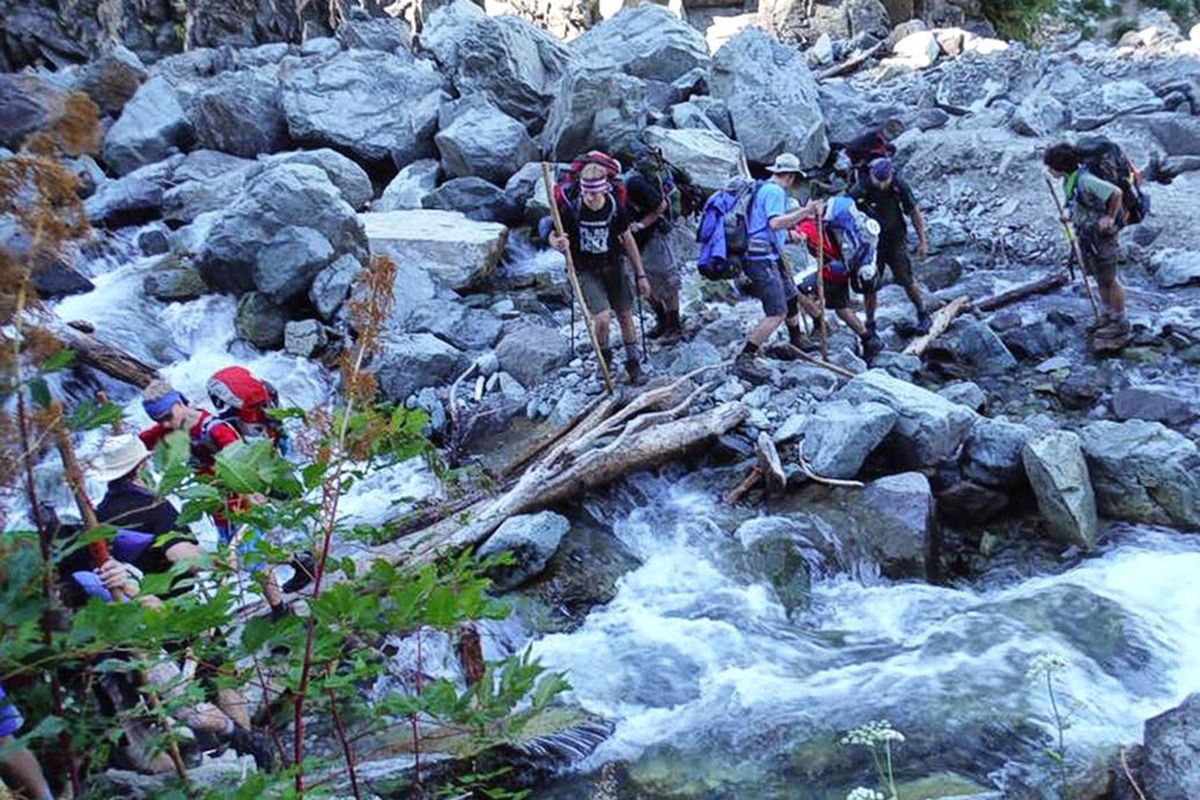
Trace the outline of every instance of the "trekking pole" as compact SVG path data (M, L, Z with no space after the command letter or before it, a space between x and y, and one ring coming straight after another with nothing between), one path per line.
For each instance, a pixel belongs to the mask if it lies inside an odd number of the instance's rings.
M820 311L820 343L822 360L828 360L828 351L826 309L826 301L823 274L825 262L825 242L823 220L823 207L817 216L818 238L818 269L816 279Z
M641 294L635 289L635 295L637 306L642 346L642 361L645 362L648 358L648 344L645 332L643 306Z
M614 388L608 365L603 355L600 342L597 337L593 319L587 307L574 265L569 246L565 254L568 277L579 306L599 363L602 378L608 394L613 394ZM555 184L548 162L542 162L543 177L556 233L565 235L561 217L555 195Z
M1095 317L1098 322L1100 318L1099 309L1090 287L1086 266L1077 234L1071 221L1066 219L1062 224L1065 235L1079 265L1085 293L1091 305ZM1056 189L1049 176L1045 176L1045 180L1058 212L1061 221L1066 217L1064 205L1060 200Z

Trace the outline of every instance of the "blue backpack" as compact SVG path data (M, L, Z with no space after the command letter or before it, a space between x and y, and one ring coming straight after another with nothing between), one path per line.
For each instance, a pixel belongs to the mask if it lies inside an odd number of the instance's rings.
M711 280L727 280L735 278L741 273L745 258L750 248L751 232L749 228L749 216L757 193L762 183L743 178L732 178L723 189L715 193L705 202L697 232L697 241L701 246L700 256L697 260L697 269L704 278Z

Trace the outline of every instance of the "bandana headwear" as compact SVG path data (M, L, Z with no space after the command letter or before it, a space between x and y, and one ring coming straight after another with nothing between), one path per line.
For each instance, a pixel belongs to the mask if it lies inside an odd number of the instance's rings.
M606 178L600 178L596 179L580 179L580 188L582 192L596 193L606 191L610 185Z
M885 181L891 178L893 174L893 163L890 158L883 157L877 158L870 162L870 170L872 177L880 181Z
M153 420L158 421L169 413L176 402L186 402L182 394L177 391L173 391L155 400L143 400L143 408L149 417Z

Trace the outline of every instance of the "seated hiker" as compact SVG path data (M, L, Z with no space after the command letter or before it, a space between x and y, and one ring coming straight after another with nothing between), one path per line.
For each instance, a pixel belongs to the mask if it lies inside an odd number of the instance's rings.
M1119 187L1098 177L1082 165L1080 155L1072 145L1064 143L1049 147L1044 155L1044 163L1054 176L1062 180L1067 207L1062 220L1064 224L1073 223L1084 262L1081 267L1096 278L1104 310L1102 316L1091 328L1098 336L1119 337L1128 335L1130 326L1125 314L1126 297L1124 288L1117 275L1118 247L1117 234L1122 223L1123 195Z
M633 312L634 299L629 278L621 259L622 248L633 266L637 290L643 297L651 297L651 289L631 227L627 209L618 201L606 170L600 164L587 164L579 173L579 198L559 205L565 234L552 233L549 237L550 245L561 252L570 250L583 295L582 300L594 318L595 332L606 362L611 364L611 350L608 346L610 324L615 312L625 347L625 369L631 384L642 381L641 354L638 344Z
M852 283L856 284L856 291L861 291L857 275L858 271L846 263L840 246L829 230L822 231L816 219L805 219L794 230L800 240L806 244L811 255L821 258L823 266L820 277L823 282L825 309L834 311L838 317L859 336L864 354L876 348L878 337L873 337L850 306L850 289ZM820 325L822 312L818 301L818 275L814 273L803 281L800 287L802 308ZM825 240L820 241L820 235L823 231ZM823 205L819 213L824 213Z
M895 283L902 287L916 310L918 332L923 334L929 331L930 317L924 308L922 296L915 279L908 249L906 214L911 217L918 237L917 255L923 259L929 253L925 221L907 182L895 175L895 164L890 158L878 158L870 163L868 180L858 183L849 194L864 212L878 223L880 228L877 261L878 269L874 289L864 294L867 328L874 333L878 289L882 282L885 269L890 266Z
M799 293L781 252L787 240L787 231L802 219L815 214L813 204L789 211L787 190L793 187L803 175L798 157L790 153L782 153L768 169L772 176L756 185L747 213L746 224L749 241L742 271L750 283L751 293L761 302L764 317L751 331L735 362L738 373L751 382L762 383L769 379L766 368L757 361L763 344L785 320L792 346L804 347L808 344L800 325Z
M35 800L53 800L53 794L42 770L35 756L25 747L16 745L16 735L24 725L24 720L19 709L7 698L2 685L0 685L0 754L0 776L3 780L3 786L18 792L18 796Z

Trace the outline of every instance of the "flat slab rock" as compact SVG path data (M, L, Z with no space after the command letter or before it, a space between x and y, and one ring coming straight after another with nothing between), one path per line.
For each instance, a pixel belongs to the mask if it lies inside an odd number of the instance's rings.
M453 289L465 289L494 270L503 252L507 237L507 228L499 223L470 220L461 212L424 209L406 209L396 211L363 213L358 215L367 235L372 254L389 255L398 262L408 262L418 265L436 281Z

